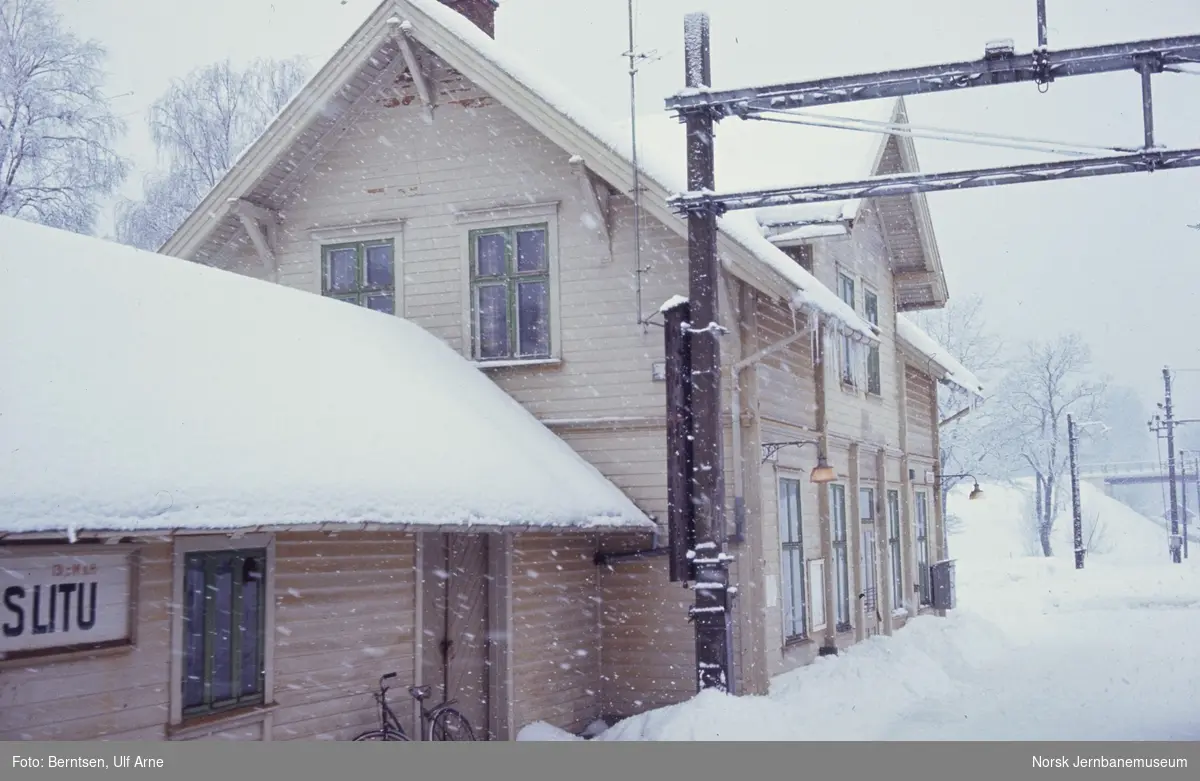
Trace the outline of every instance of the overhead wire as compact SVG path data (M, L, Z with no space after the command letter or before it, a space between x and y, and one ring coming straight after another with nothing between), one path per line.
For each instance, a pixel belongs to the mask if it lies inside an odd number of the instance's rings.
M912 125L855 118L808 114L797 111L780 111L772 112L781 116L751 115L744 118L763 121L840 129L969 144L1007 148L1028 151L1047 152L1079 157L1095 157L1100 153L1130 153L1140 151L1133 147L1096 145L974 131L968 131L928 126Z

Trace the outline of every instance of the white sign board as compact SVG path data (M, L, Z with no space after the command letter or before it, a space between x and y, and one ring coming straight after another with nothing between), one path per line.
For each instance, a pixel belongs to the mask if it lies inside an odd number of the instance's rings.
M936 475L934 471L930 470L925 470L924 475L924 482L927 484L934 484Z
M23 554L10 550L0 552L0 658L19 652L47 651L72 646L121 642L130 639L131 559L129 552L76 553L72 552Z

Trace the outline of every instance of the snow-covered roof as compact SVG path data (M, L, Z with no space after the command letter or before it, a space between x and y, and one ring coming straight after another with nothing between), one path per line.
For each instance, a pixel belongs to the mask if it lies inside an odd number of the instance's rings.
M653 524L619 489L465 359L434 336L405 320L305 292L100 240L0 216L0 529L0 533L238 529L316 524L378 524L384 527L651 528Z
M901 314L897 318L897 336L914 350L938 366L942 373L940 379L955 385L979 398L983 397L984 387L975 375L935 340L908 318Z
M556 82L554 77L524 61L520 53L506 49L458 12L436 0L385 0L364 24L239 159L160 251L189 258L226 215L227 205L249 192L275 161L283 159L300 128L328 111L318 95L323 90L333 99L341 82L353 77L353 69L372 49L373 41L393 34L399 26L516 112L520 102L534 100L538 105L521 116L610 182L622 184L632 167L631 138L614 127L611 119L596 111L580 93ZM721 252L743 255L758 267L749 275L756 279L770 278L772 286L782 287L792 306L824 319L831 328L868 342L877 338L872 327L837 296L764 237L763 229L751 212L734 212L718 219L722 238ZM676 153L639 156L648 209L681 232L685 222L666 207L666 198L686 188L676 169L683 156L682 147ZM847 160L854 171L875 159L871 154L860 155L856 145L871 141L881 150L884 139L872 133L824 130L824 134L840 134L837 147L807 150L802 160ZM613 161L602 161L588 150L596 149ZM834 208L841 213L852 207L835 203ZM867 111L873 116L882 110L878 106Z

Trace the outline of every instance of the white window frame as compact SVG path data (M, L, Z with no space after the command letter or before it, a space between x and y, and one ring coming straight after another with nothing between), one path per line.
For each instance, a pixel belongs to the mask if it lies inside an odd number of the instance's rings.
M554 365L562 362L562 319L560 285L559 201L458 211L455 216L460 235L460 260L462 292L461 352L468 361L481 369L520 366ZM471 274L472 253L471 233L480 230L518 227L537 222L546 223L547 261L549 285L550 325L550 357L521 359L478 360L475 355Z
M928 608L932 605L933 599L931 578L932 552L930 534L929 492L922 489L914 491L914 557L917 563L918 609Z
M351 225L334 226L310 230L309 236L315 263L316 275L315 292L323 296L324 262L324 248L332 245L391 240L393 247L393 278L394 312L397 317L405 317L403 277L402 270L404 221L388 221L386 222L373 222Z
M183 652L183 624L184 582L187 554L214 551L248 549L264 549L266 557L264 596L264 672L262 704L230 712L196 717L196 731L202 733L232 728L236 725L262 722L263 740L269 740L270 721L267 717L275 705L274 690L275 604L275 540L273 534L249 534L238 537L224 535L181 535L174 538L172 548L172 606L169 611L170 633L169 730L171 739L185 739L193 734L188 721L183 720L182 681L184 667Z

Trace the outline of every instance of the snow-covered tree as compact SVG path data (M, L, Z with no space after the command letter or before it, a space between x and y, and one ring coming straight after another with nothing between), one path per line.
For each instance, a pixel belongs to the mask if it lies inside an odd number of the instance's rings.
M240 70L228 60L199 68L176 82L150 107L148 120L163 169L145 177L142 200L122 202L117 209L117 240L150 250L159 248L260 133L305 83L308 69L303 58L285 60L259 59Z
M0 0L0 213L82 233L92 232L99 203L118 187L126 175L127 164L114 149L115 140L124 132L124 125L115 115L101 89L105 51L95 42L81 41L67 31L47 0Z
M1054 520L1060 506L1060 483L1068 463L1067 414L1082 422L1095 419L1104 402L1107 382L1092 376L1090 348L1078 334L1067 334L1051 341L1028 343L1017 357L996 396L990 400L993 418L988 432L992 456L1013 472L1030 470L1035 478L1035 517L1039 540L1044 556L1052 556L1051 536Z
M975 296L959 300L951 300L944 309L918 313L911 316L912 320L961 363L976 373L985 385L996 379L1002 345L1000 338L987 326L982 297ZM985 433L990 410L987 405L978 406L965 416L954 417L960 412L971 407L975 401L968 392L942 384L938 388L938 419L950 421L940 429L940 465L942 475L971 474L980 475L986 473L989 448ZM943 481L943 508L947 493L963 478L950 478Z

